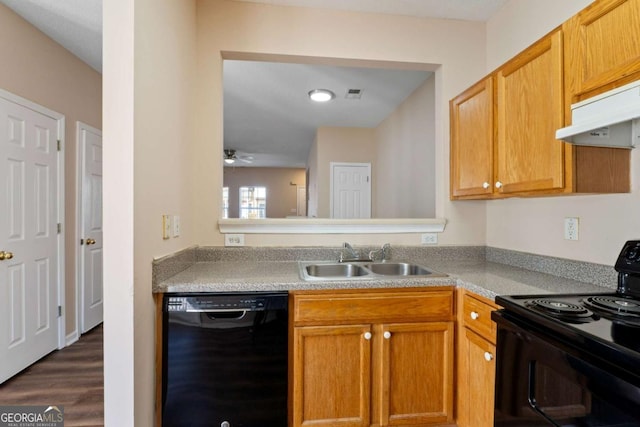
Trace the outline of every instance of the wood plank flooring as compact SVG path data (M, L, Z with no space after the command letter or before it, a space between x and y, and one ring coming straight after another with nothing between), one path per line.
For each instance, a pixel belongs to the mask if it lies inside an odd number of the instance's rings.
M103 328L102 324L80 337L79 341L59 351L55 351L4 383L0 385L0 405L53 405L64 406L64 427L76 426L91 427L104 425L103 345Z

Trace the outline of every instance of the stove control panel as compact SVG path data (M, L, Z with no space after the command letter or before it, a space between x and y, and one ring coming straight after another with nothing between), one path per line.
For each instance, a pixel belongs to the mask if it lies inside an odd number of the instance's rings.
M619 273L618 280L618 292L624 294L629 294L640 295L640 240L632 240L625 243L619 255L615 265L615 270Z

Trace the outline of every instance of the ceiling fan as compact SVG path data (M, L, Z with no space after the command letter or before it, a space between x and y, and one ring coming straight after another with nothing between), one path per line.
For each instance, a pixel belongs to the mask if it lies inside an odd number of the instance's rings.
M253 159L253 156L247 155L242 155L237 153L235 149L224 149L224 157L223 157L225 164L233 164L237 161L248 163L252 163Z

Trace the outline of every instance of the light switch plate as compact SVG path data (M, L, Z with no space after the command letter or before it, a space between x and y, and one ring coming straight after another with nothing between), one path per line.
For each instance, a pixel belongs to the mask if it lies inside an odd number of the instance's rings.
M162 238L166 240L170 238L171 228L171 219L170 215L163 215L162 218Z

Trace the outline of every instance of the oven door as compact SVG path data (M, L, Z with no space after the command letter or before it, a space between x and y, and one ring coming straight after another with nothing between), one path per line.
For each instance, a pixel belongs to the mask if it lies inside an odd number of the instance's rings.
M640 385L635 377L631 383L610 371L606 366L587 354L559 342L541 330L537 330L520 317L504 310L500 310L492 315L498 326L496 364L495 427L546 427L550 426L577 427L640 427Z

